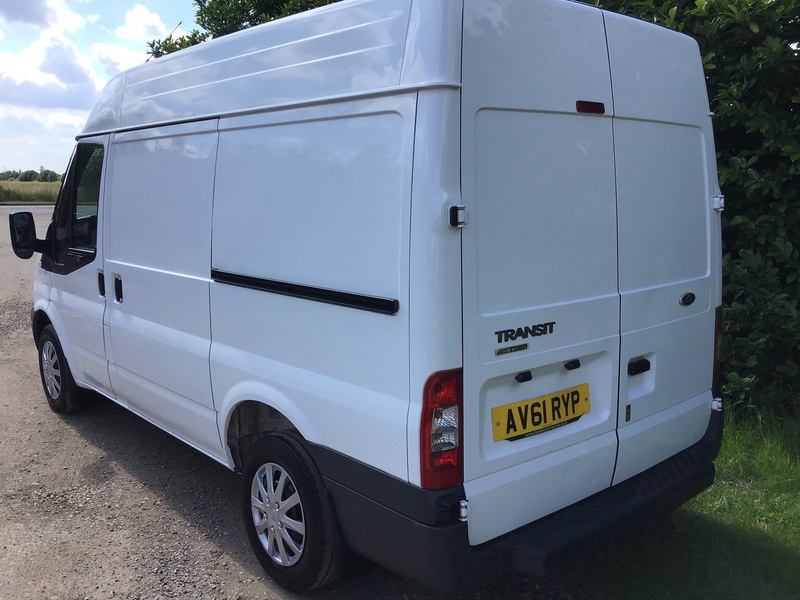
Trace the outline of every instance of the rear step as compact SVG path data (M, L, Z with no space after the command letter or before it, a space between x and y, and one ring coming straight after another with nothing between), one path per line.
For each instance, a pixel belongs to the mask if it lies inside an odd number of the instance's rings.
M719 451L722 429L722 412L714 412L707 431L700 442L641 474L596 494L582 501L505 535L485 545L499 551L504 557L503 562L509 572L540 576L556 571L559 564L572 564L577 556L607 545L613 539L631 531L642 522L675 509L710 486L714 482L715 469L712 461Z

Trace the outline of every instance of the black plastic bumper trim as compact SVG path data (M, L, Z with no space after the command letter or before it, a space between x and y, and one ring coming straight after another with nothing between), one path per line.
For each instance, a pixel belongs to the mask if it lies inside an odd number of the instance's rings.
M433 491L419 488L351 458L322 446L307 444L307 448L326 481L365 497L388 510L394 511L422 525L436 525L451 524L458 521L459 501L465 499L463 486Z
M374 474L355 489L325 470L330 465L325 459L326 453L310 447L330 493L345 541L354 551L391 570L437 591L453 594L471 588L508 573L543 575L556 569L566 556L571 563L576 556L606 545L645 520L675 509L711 485L715 475L713 462L720 449L723 425L722 411L712 413L706 433L698 443L640 474L564 509L479 546L469 546L467 524L457 521L439 525L424 523L410 516L429 503L433 494L382 474L390 483L379 483L380 477ZM351 474L356 481L367 472L357 466ZM409 489L398 493L402 486ZM448 493L458 493L457 488Z

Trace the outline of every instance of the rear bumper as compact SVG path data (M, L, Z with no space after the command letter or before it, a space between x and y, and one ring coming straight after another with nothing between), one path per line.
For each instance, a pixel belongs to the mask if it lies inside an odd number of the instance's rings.
M347 475L342 470L344 458L334 458L329 451L316 447L310 449L318 463L333 501L345 540L354 551L391 570L438 591L451 593L470 588L508 573L543 575L552 570L562 557L573 560L576 555L604 546L648 519L675 509L711 485L715 477L714 460L719 452L723 427L722 411L712 413L706 433L698 443L638 475L546 517L478 546L469 546L466 524L455 519L454 508L463 497L463 490L456 488L442 492L428 492L375 473L365 465L352 465Z

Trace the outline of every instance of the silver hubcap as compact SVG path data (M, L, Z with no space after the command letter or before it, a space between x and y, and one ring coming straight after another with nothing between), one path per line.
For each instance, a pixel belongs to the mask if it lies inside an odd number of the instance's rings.
M48 340L43 344L41 352L42 364L42 373L46 389L51 398L55 399L59 398L62 383L60 365L57 352L53 343Z
M254 476L251 487L251 512L257 534L263 548L276 564L287 567L296 563L300 558L304 549L305 531L304 513L298 492L289 474L277 464L268 463L261 466Z

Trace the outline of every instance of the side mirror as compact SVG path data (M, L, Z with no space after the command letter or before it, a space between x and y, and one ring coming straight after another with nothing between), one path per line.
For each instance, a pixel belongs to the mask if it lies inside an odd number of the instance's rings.
M37 248L35 225L32 213L27 212L9 214L10 236L13 250L17 257L24 259L31 258Z

